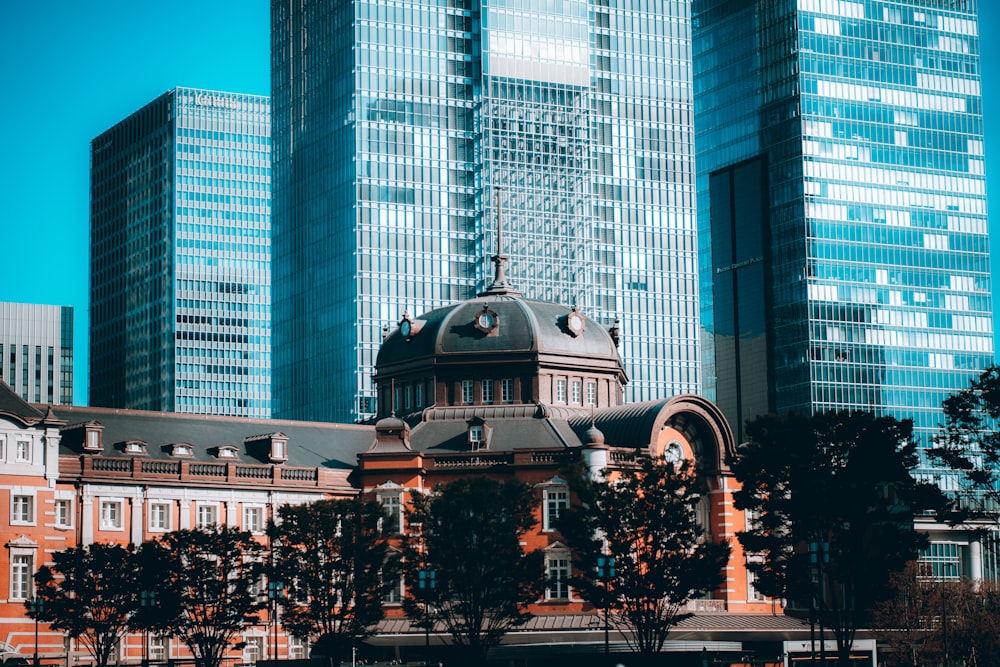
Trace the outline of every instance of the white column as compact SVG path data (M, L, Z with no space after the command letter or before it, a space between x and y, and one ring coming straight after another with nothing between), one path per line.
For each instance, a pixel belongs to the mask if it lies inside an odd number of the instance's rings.
M969 545L970 577L974 582L979 582L983 580L982 547L981 538L975 538L971 540Z
M130 540L132 544L138 545L143 542L144 499L142 490L137 489L135 494L131 501L132 508L131 515L131 535Z
M191 500L184 499L179 501L179 517L178 525L179 529L186 530L191 529Z
M94 497L85 489L82 497L81 526L81 536L82 546L86 546L94 543Z

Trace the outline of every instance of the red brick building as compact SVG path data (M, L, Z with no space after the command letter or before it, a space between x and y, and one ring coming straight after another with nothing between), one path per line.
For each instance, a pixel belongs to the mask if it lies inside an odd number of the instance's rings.
M499 272L492 287L475 299L414 318L407 314L385 338L375 370L382 413L375 425L342 425L186 415L77 407L43 408L26 404L4 385L0 387L0 495L11 509L0 521L0 592L0 652L33 655L35 625L24 616L24 602L32 596L31 574L58 549L96 542L138 543L171 530L218 524L235 525L261 536L277 506L363 493L375 496L399 518L401 532L406 530L405 507L411 494L463 476L516 477L537 489L538 525L525 539L526 548L544 548L549 574L558 581L569 576L569 552L552 527L553 518L571 500L559 467L579 453L595 473L641 450L657 457L695 458L712 488L701 514L711 539L729 541L733 550L723 587L691 605L696 614L675 630L669 650L739 652L765 645L780 654L780 640L808 638L808 627L782 616L778 605L755 594L735 532L744 528L745 517L731 505L735 483L724 462L734 446L731 430L719 410L703 397L681 396L638 404L620 402L626 378L617 350L617 324L608 329L575 309L522 299ZM548 649L604 643L600 617L567 586L556 582L534 606L535 620L509 636L502 650L514 655L544 644ZM401 615L397 599L389 599L389 614L370 642L386 655L405 658L408 646L423 646L424 634ZM274 657L270 620L263 616L260 625L246 628L243 650L231 653L234 663ZM41 624L37 648L44 659L75 664L90 662L76 646ZM153 661L187 656L179 640L150 638L145 650ZM309 647L278 633L277 658L306 657ZM120 662L138 662L143 654L143 637L137 634L121 646ZM612 633L614 649L625 648L620 636Z

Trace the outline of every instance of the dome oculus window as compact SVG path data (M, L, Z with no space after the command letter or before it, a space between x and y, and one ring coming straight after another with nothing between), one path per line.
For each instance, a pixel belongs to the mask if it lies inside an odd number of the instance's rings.
M496 313L488 308L488 306L484 306L483 310L478 313L474 321L474 325L476 329L488 335L496 334L498 326L498 317Z

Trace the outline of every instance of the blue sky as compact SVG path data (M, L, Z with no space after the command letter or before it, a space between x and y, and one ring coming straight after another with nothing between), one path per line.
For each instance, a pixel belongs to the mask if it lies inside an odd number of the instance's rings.
M175 0L165 3L130 0L30 0L0 1L0 125L7 132L0 167L0 266L6 266L0 284L0 300L75 306L75 404L87 403L87 346L89 202L89 140L166 91L177 86L269 95L269 0ZM1000 67L983 67L987 168L992 217L994 292L1000 292L1000 156ZM981 0L980 32L983 63L1000 63L1000 44L995 27L1000 25L1000 1ZM1000 298L994 298L995 308L1000 311Z

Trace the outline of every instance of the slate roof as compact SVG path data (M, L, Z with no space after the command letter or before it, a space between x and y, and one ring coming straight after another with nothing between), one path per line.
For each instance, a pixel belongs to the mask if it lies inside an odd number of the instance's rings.
M260 454L249 450L245 440L259 435L280 432L288 437L286 465L299 467L353 469L357 464L357 454L368 449L374 440L375 432L372 426L242 418L72 406L55 406L55 413L67 423L61 443L61 454L76 455L81 452L82 430L73 427L93 420L104 426L104 456L124 456L122 443L133 439L147 443L145 459L172 459L168 445L182 442L193 446L195 461L217 461L216 448L228 446L236 448L239 461L261 463Z
M38 408L28 403L15 393L13 389L4 381L0 378L0 413L6 413L10 415L18 417L23 423L34 423L41 420L45 417L45 412Z
M421 315L413 321L420 324L420 330L407 340L396 327L381 345L375 367L444 354L496 352L543 352L612 360L620 364L617 348L605 326L580 313L586 323L581 335L573 336L566 327L565 319L572 309L560 305L523 299L517 296L488 294L461 303L440 308ZM489 336L475 327L474 322L485 307L496 313L498 321L497 334Z

